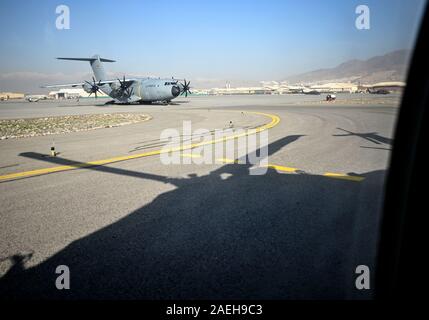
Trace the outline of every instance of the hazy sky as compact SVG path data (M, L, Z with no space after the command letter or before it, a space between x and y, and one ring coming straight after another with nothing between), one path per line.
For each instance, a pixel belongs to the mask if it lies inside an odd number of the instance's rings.
M74 1L0 0L0 37L1 41L0 66L0 91L15 90L34 92L40 84L79 80L89 75L90 69L88 63L53 60L58 56L84 57L98 53L103 57L115 59L116 63L106 65L107 70L115 74L187 77L197 85L218 85L227 79L234 82L282 79L286 76L325 67L331 67L354 58L365 59L399 49L412 47L425 0L375 0L367 1L339 0L225 1L221 0L211 1ZM367 4L371 11L371 30L358 31L355 26L356 15L355 10L359 4ZM55 10L60 3L70 7L70 30L57 30L55 26L56 15Z

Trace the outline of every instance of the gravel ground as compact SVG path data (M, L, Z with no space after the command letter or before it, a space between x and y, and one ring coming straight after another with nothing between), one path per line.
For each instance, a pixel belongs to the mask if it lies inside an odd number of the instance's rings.
M96 114L76 115L49 117L22 119L12 119L0 120L0 136L2 140L6 139L38 136L91 130L103 128L115 127L130 124L138 123L149 120L151 117L145 114L131 113L113 113L109 114Z

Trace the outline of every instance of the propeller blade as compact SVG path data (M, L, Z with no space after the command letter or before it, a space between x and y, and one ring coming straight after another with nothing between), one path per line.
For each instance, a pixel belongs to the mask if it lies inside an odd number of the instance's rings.
M95 98L98 98L97 92L104 93L100 90L99 86L101 85L101 80L98 81L98 85L93 75L92 77L92 83L88 81L85 80L84 82L90 86L89 93L88 97L92 95L94 93Z

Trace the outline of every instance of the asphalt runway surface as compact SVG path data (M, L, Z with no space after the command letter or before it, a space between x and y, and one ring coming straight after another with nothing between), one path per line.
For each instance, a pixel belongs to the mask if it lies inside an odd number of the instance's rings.
M152 120L142 123L90 131L0 141L0 298L63 299L370 299L374 291L355 289L355 270L358 265L367 265L373 271L383 189L393 138L394 126L398 110L397 97L377 96L339 95L336 103L321 102L322 96L292 96L234 96L178 98L172 106L151 105L104 106L101 100L94 104L92 100L29 103L23 102L0 102L0 119L57 115L121 112L141 112L153 116ZM225 158L212 164L162 164L159 154L144 155L162 148L165 142L159 140L161 132L169 128L181 130L184 121L191 121L193 130L203 128L211 131L232 126L246 130L272 124L276 116L281 121L267 128L269 142L269 165L265 175L251 175L254 165L234 163ZM56 290L56 267L64 264L70 268L70 290ZM58 157L48 157L53 140L59 153ZM192 150L182 150L182 159L192 160ZM46 167L50 169L39 174L30 173ZM121 161L108 161L117 157L123 157ZM101 160L97 166L87 164Z

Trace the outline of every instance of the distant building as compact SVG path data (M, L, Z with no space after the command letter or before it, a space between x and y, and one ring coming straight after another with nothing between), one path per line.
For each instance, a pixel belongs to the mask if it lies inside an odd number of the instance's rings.
M402 92L406 85L406 83L402 82L379 82L381 83L377 83L370 86L370 90L373 91L386 91L391 93L396 92Z
M262 81L260 82L262 86L262 87L268 90L273 94L280 94L297 93L301 93L307 88L301 85L290 85L285 81L280 82L276 81Z
M237 95L244 94L248 95L261 94L299 94L303 93L307 94L316 93L325 93L329 94L336 93L365 93L378 91L395 92L401 92L405 86L405 82L382 82L374 84L364 84L349 82L334 82L314 84L309 83L303 84L297 84L291 85L284 81L280 82L276 81L261 81L261 87L232 87L228 81L225 86L226 87L206 89L193 89L193 94L218 95Z
M319 92L322 93L337 93L342 92L353 93L357 92L359 87L357 84L353 83L325 83L327 84L314 85L309 88L310 90L314 90Z
M89 93L88 93L81 88L63 88L57 91L53 91L49 92L48 96L53 99L76 99L81 97L84 98L89 97ZM106 94L98 92L97 95L99 97L108 97ZM93 94L90 96L92 97L95 95Z
M24 93L6 92L0 92L0 100L18 99L23 99L25 95L24 94Z
M192 88L192 95L209 95L209 93L210 89L198 89Z
M271 94L272 90L262 87L237 87L233 88L230 87L226 88L213 88L208 91L208 94L213 95L238 95L257 94Z

